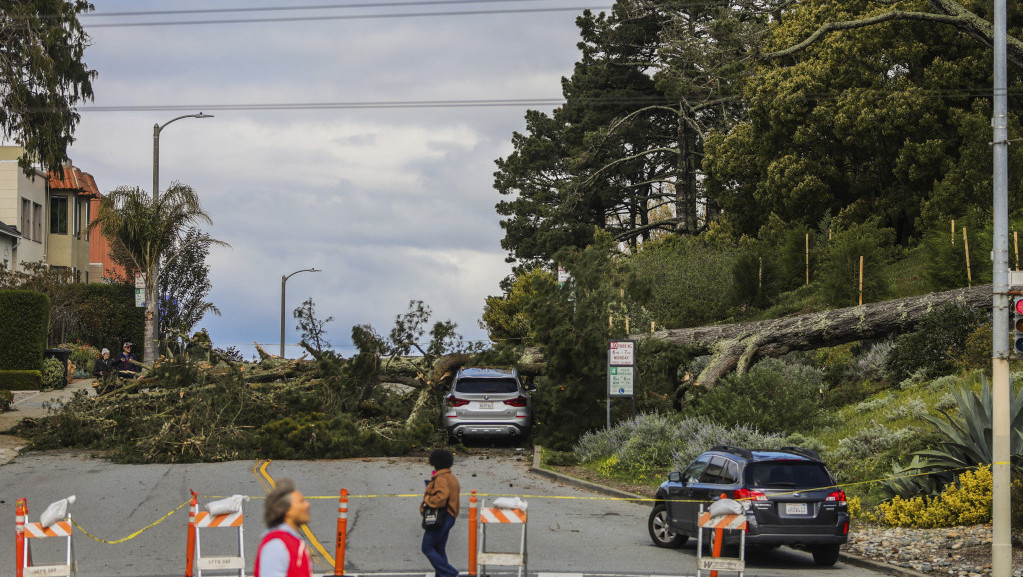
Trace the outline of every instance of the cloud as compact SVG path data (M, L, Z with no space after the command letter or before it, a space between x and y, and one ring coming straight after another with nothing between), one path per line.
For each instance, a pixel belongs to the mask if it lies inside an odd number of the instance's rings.
M322 316L334 316L327 339L339 346L349 343L351 325L368 322L384 333L413 298L427 302L437 320L453 320L470 339L486 337L477 325L486 295L499 293L498 282L509 273L494 204L500 199L492 187L495 158L508 155L512 130L522 130L524 108L439 108L435 109L295 110L217 110L210 120L186 119L164 129L160 141L161 188L178 179L195 187L215 223L209 232L233 246L212 252L213 301L224 314L204 320L217 344L276 343L280 336L280 276L313 265L324 272L299 274L288 281L286 311L289 342L297 342L291 311L310 296ZM101 74L95 84L96 106L125 106L536 98L561 96L560 77L572 73L578 38L573 12L522 15L141 28L96 28L85 60ZM126 184L152 188L152 126L188 112L84 112L71 155L76 165L95 176L102 191ZM137 0L100 0L96 12L139 9ZM181 2L173 8L206 7L205 3ZM551 0L543 5L571 5L561 0ZM233 0L216 6L245 6Z

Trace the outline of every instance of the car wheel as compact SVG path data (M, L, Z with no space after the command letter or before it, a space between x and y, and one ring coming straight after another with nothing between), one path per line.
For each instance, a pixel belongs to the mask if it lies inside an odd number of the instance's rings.
M819 566L833 566L837 561L839 557L840 545L825 545L812 548L811 551L815 564Z
M656 546L664 548L677 548L683 546L688 539L687 536L676 533L670 527L668 515L664 503L656 503L648 519L648 530L651 538Z

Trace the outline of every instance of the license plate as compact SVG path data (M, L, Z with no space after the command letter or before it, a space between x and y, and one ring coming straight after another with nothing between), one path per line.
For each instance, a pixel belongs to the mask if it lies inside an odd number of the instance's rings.
M785 503L785 513L788 515L806 515L808 511L806 503Z
M493 401L482 401L480 402L479 403L479 409L484 410L491 410L495 407Z

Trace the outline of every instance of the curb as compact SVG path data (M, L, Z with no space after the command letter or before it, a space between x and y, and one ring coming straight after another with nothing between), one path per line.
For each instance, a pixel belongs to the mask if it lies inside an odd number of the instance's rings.
M631 500L636 499L647 499L649 498L576 478L558 472L543 468L541 464L542 446L534 445L533 460L529 472L584 489L609 496ZM933 575L877 561L850 553L840 552L840 560L847 564L898 577L933 577ZM645 500L632 502L652 507L652 501Z

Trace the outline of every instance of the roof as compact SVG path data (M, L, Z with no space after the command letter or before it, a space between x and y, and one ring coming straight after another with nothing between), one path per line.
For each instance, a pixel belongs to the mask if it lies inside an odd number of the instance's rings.
M63 175L60 171L52 170L48 173L49 183L50 190L59 190L70 191L80 195L95 197L101 197L95 181L91 174L84 172L72 165L67 165L63 167Z
M459 377L488 378L506 378L515 376L517 372L513 369L492 368L474 367L465 367L459 370Z
M0 234L3 234L17 238L19 238L22 236L15 226L6 224L0 221Z

